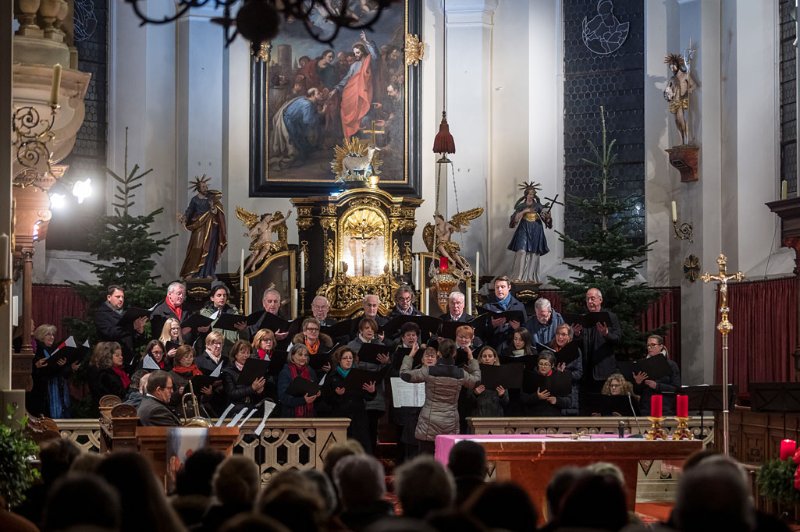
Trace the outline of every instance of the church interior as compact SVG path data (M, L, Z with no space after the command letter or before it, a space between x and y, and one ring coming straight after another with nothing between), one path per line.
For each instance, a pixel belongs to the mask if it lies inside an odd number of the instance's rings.
M399 293L411 292L414 310L438 318L451 311L451 292L460 292L471 320L500 299L495 282L510 284L511 298L523 302L525 321L535 320L543 296L567 324L583 320L584 357L590 334L608 335L604 317L587 322L585 312L626 314L625 338L611 359L646 357L654 333L680 372L677 383L695 390L732 383L731 395L717 389L720 405L691 406L685 418L665 417L663 429L655 410L618 418L472 417L472 434L645 433L643 442L682 433L756 469L777 457L781 440L800 440L800 284L800 186L798 180L797 6L788 0L527 0L366 0L345 2L362 21L382 13L364 29L344 27L330 40L335 25L318 17L279 17L280 28L264 29L262 2L198 2L176 17L176 1L23 0L3 3L0 90L7 130L1 137L0 241L0 408L31 402L38 326L52 324L55 341L94 342L99 338L87 325L110 285L122 284L127 308L156 309L175 281L183 283L188 309L199 311L222 282L229 302L251 327L262 322L269 290L279 292L278 314L298 327L321 295L336 320L367 317L367 297L379 296L378 316L390 317ZM345 439L346 426L320 416L309 425L272 423L296 438L293 443L245 442L226 433L227 449L256 458L263 478L290 467L321 467L327 439ZM144 449L154 444L100 401L100 421L76 412L51 424L86 450ZM638 472L638 497L675 496L670 466L696 448L684 440L674 456L653 451L657 469ZM384 417L377 428L380 441L400 442ZM252 432L262 417L255 407L239 430ZM253 11L238 17L222 4L249 4ZM602 288L602 309L588 300L592 288ZM157 340L155 315L140 314L151 318L146 330ZM137 290L123 284L138 275Z

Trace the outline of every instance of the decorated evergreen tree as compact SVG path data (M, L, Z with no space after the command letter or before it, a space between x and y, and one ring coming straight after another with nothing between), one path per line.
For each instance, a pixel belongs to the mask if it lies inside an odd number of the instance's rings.
M602 128L601 147L587 140L593 159L582 160L599 171L600 191L596 197L582 198L567 195L567 202L584 215L593 227L578 239L559 232L559 236L569 255L580 259L581 263L565 261L566 265L577 274L567 279L557 279L550 277L550 282L562 290L566 313L586 312L585 299L586 290L594 286L603 293L603 306L609 308L618 316L622 330L622 340L618 347L618 354L631 355L643 352L644 337L654 331L639 331L638 324L642 313L650 303L660 296L657 292L647 287L646 282L637 282L638 270L645 262L646 253L651 249L652 243L637 244L632 241L629 231L635 200L633 196L617 197L614 193L616 181L611 172L617 158L614 147L617 140L608 141L604 110L601 105L600 111Z

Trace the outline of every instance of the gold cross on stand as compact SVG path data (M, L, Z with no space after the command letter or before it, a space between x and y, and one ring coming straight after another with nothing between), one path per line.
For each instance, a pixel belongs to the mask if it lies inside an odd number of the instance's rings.
M740 281L744 279L743 273L727 274L727 257L721 253L717 259L719 271L716 276L705 272L700 279L705 283L716 281L719 287L720 299L720 309L721 319L716 328L722 335L722 399L723 421L723 452L725 456L729 456L729 438L730 430L729 426L728 361L728 334L733 330L733 326L728 317L730 310L728 306L728 281Z

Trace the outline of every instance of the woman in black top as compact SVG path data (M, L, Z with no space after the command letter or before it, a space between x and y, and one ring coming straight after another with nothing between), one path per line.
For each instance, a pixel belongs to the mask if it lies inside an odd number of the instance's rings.
M374 398L376 391L376 385L375 381L364 383L359 390L348 389L345 382L356 362L356 356L351 348L344 345L335 351L332 356L333 369L327 376L322 391L322 399L329 406L331 417L346 417L352 419L347 431L348 438L354 438L363 446L366 452L371 453L372 449L366 407L366 401Z
M265 397L266 383L266 376L256 378L251 384L237 384L238 380L245 363L251 356L251 346L249 342L242 340L238 340L232 346L229 355L230 364L221 372L224 390L227 401L234 404L233 414L246 407L252 407Z

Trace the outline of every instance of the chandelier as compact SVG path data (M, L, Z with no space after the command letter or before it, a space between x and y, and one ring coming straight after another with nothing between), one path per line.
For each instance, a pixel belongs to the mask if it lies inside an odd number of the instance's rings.
M311 38L321 43L330 44L335 40L341 29L360 30L370 29L379 19L384 9L397 0L213 0L213 5L216 9L222 8L222 16L213 18L212 22L224 27L226 47L240 34L251 42L251 48L256 54L262 43L270 41L280 32L281 15L285 21L300 21ZM200 8L211 4L212 0L176 0L174 13L160 18L153 18L147 15L146 8L147 0L125 0L132 8L142 25L151 24L166 24L176 21L193 8Z

